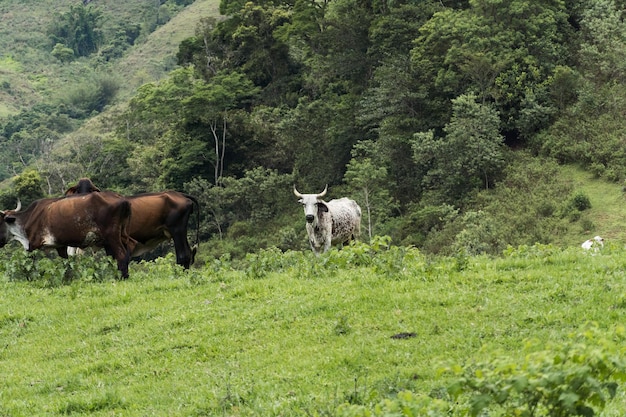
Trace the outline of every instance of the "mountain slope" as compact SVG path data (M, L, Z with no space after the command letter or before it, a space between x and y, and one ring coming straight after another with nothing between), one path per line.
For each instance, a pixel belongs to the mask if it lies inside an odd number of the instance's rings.
M60 91L72 86L90 71L109 71L108 65L84 57L69 63L62 63L51 55L51 47L47 32L55 17L68 11L73 6L80 6L81 2L77 0L52 0L30 1L6 0L0 3L0 88L0 117L17 113L38 103L56 97ZM153 32L137 40L136 45L130 48L120 63L112 64L122 76L123 91L128 93L128 87L134 88L141 84L161 77L172 68L178 45L182 39L193 35L197 22L206 15L217 15L218 0L197 0L176 15L168 22ZM146 26L150 13L157 13L151 8L160 7L152 1L95 0L88 7L97 8L102 14L102 32L113 30L119 24L131 22Z
M590 172L575 166L569 165L562 167L561 174L571 180L575 189L589 197L592 207L584 212L587 220L582 222L582 235L575 235L585 238L577 242L572 240L575 236L567 237L568 241L560 242L565 246L582 242L598 234L610 242L626 243L626 196L622 185L605 181L597 178Z
M180 42L185 39L194 35L197 25L203 17L219 17L219 0L197 0L177 15L169 22L152 33L145 43L131 49L127 55L120 62L115 71L122 75L127 89L121 92L122 97L127 97L130 91L145 83L160 79L175 66L175 58Z

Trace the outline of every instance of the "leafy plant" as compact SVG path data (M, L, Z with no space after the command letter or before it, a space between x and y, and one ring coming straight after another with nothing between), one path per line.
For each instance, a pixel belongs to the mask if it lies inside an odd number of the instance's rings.
M459 408L472 416L478 416L490 411L502 412L506 415L531 417L546 416L555 417L596 415L616 394L619 383L626 383L626 362L623 345L626 335L626 328L618 325L612 333L614 337L609 340L597 326L590 325L564 343L545 345L537 341L528 341L524 347L527 353L522 362L511 361L508 357L495 358L487 363L480 363L463 367L455 366L446 370L458 376L456 381L450 385L449 391L454 401L461 404Z

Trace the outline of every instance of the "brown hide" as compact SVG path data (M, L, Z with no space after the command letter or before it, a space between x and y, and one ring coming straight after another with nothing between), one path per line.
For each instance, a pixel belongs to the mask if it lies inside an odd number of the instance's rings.
M137 243L131 255L139 256L152 250L162 242L173 239L175 248L177 263L185 268L189 268L193 264L198 243L198 229L196 229L196 243L192 249L187 238L188 219L193 212L194 204L198 207L196 215L197 227L199 227L199 204L195 198L189 195L175 191L164 191L166 192L146 193L125 197L131 204L131 217L128 230L129 234ZM77 185L66 190L66 195L82 194L100 190L87 178L82 178Z
M135 245L128 234L127 229L131 214L130 203L115 193L106 192L78 195L73 197L44 199L35 201L24 211L9 210L1 213L0 228L0 247L5 245L11 235L22 243L28 251L44 248L56 248L61 256L67 257L66 247L71 246L83 248L90 247L104 248L107 254L115 259L124 278L128 277L128 265L131 252Z
M198 202L192 197L175 191L148 193L126 197L130 203L132 214L129 225L129 235L138 242L132 256L138 256L155 248L158 244L173 238L176 253L177 263L188 269L193 262L196 249L190 247L187 237L187 227L189 218L193 211L193 204Z

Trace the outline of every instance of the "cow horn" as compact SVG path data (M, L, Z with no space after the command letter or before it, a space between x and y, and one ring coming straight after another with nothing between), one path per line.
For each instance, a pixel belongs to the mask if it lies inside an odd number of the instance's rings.
M324 197L326 195L327 191L328 185L326 184L325 188L321 193L316 196L319 198Z
M21 206L22 207L20 199L18 197L17 202L17 206L15 210L16 212L21 210Z
M295 184L293 190L293 191L296 197L297 196L298 198L302 198L303 196L302 194L298 192L295 186Z

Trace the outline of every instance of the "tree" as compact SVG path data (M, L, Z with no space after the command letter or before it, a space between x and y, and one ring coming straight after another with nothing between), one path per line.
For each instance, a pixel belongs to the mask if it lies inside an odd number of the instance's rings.
M185 106L190 121L197 120L209 127L214 147L214 184L219 184L224 172L227 133L228 129L228 112L240 107L258 93L259 89L254 87L251 81L239 73L233 72L216 75L209 83L197 82L191 96L183 100L182 104Z
M86 8L79 5L70 6L69 12L58 15L55 21L49 29L49 35L53 45L62 44L73 50L76 56L87 56L96 51L101 44L103 38L103 34L100 28L100 23L102 19L102 12L96 9L90 7Z
M462 203L464 197L472 190L480 188L489 188L504 167L504 153L503 138L499 131L500 120L497 113L491 105L476 103L477 97L473 95L463 95L453 101L453 115L450 122L444 128L445 135L437 138L433 131L417 133L414 137L413 150L416 163L429 167L423 180L424 184L435 204L446 203Z
M374 227L377 222L382 222L390 213L393 203L389 195L389 190L385 187L388 183L387 167L376 165L373 161L371 157L360 155L366 148L368 144L358 144L353 151L353 157L348 165L344 180L348 186L354 189L360 196L358 200L361 206L365 208L365 212L367 220L367 228L368 236L370 240L374 234Z
M72 61L75 58L73 49L67 47L60 43L56 43L52 50L52 54L55 58L64 63Z
M20 175L13 178L13 185L14 191L18 198L21 202L23 207L26 207L33 201L44 197L43 188L43 182L40 175L37 171L30 169L23 171Z
M420 83L429 91L429 99L422 112L438 123L430 128L440 129L446 122L450 114L450 100L463 94L471 93L476 94L482 103L494 102L502 120L502 129L513 139L518 139L520 131L536 133L537 127L529 128L519 123L530 120L518 117L526 104L535 105L537 99L542 106L548 99L546 80L552 75L556 65L566 65L571 56L566 45L573 36L564 3L549 0L533 2L521 0L503 2L495 0L470 0L470 8L463 10L447 9L434 15L420 30L420 35L411 54L412 65Z
M178 188L195 176L211 175L216 185L225 173L228 158L242 157L228 153L229 138L234 150L235 146L229 131L229 120L236 118L237 111L245 111L259 90L243 74L235 72L221 72L207 82L195 77L194 68L188 67L174 70L168 79L158 84L152 83L141 87L136 97L132 99L128 110L121 119L118 134L138 143L132 156L136 169L141 170L144 166L143 179L147 185ZM210 175L207 167L212 166Z

